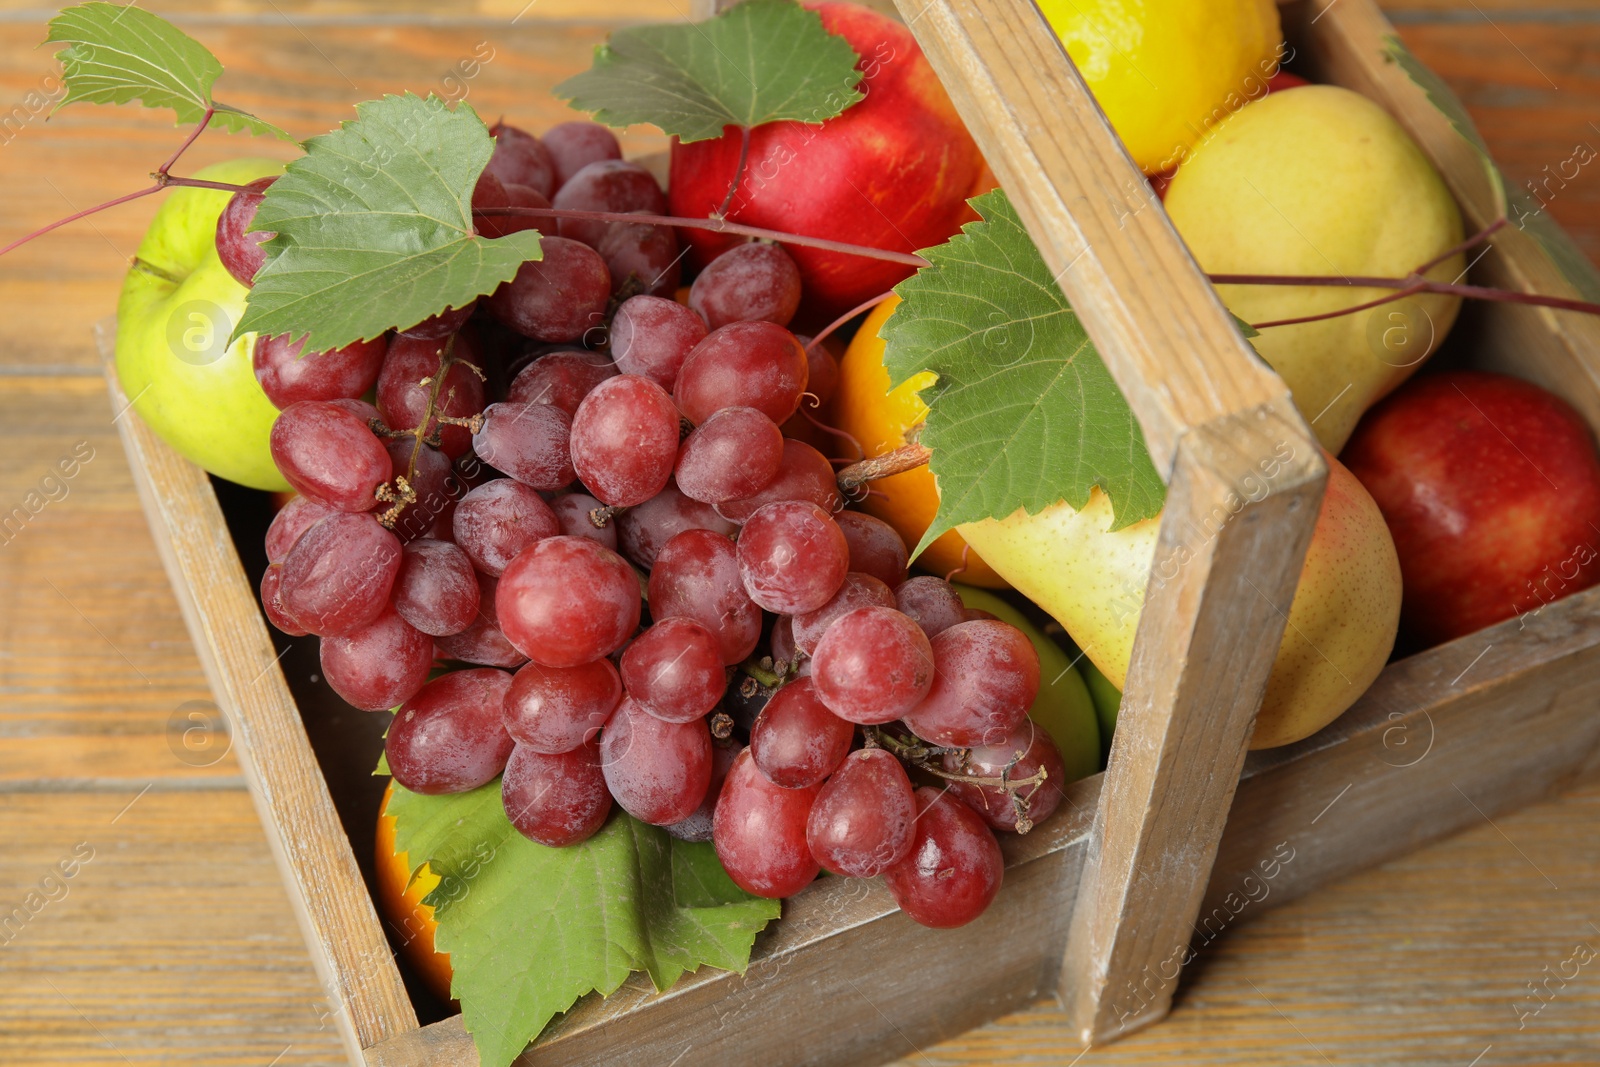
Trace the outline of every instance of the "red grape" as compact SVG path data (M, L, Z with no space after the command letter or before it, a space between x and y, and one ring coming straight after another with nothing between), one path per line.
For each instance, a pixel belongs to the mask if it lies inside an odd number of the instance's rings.
M400 707L390 727L385 744L386 761L396 782L412 792L432 795L463 792L482 786L501 773L514 745L501 722L501 706L512 677L504 671L487 667L450 672L425 685L419 692Z
M882 520L858 511L842 510L834 515L850 547L850 570L870 574L893 590L907 579L908 553L906 545L894 528Z
M711 504L750 496L768 484L778 472L783 456L783 436L775 423L761 412L751 408L735 407L719 410L692 432L684 442L678 456L675 477L679 489L690 498Z
M265 548L269 563L281 563L300 536L312 525L324 517L337 513L339 509L304 496L295 495L275 515L266 533Z
M629 696L650 713L669 722L685 722L704 717L716 706L726 688L727 680L717 635L695 620L681 616L662 619L631 641L621 657L621 676Z
M790 896L809 885L820 869L806 842L806 824L818 788L787 789L773 784L760 774L748 749L736 758L718 801L713 822L713 840L719 860L732 880L747 892L775 899Z
M415 338L398 334L392 341L377 382L377 405L385 424L396 430L412 430L421 423L434 387L432 379L439 373L440 354L451 342L447 340ZM484 386L469 363L458 362L449 367L440 386L434 414L465 419L478 413L484 408ZM426 433L431 438L437 433L442 453L454 460L467 451L471 441L471 431L463 426L439 424L435 418L429 421ZM457 334L451 351L457 359L467 358L463 335Z
M366 512L377 506L376 489L392 477L392 465L387 450L361 419L326 401L301 401L282 411L274 422L270 434L271 457L286 480L301 494L347 512Z
M493 174L505 185L517 184L530 187L546 198L553 193L555 185L555 162L551 153L539 139L523 130L500 121L490 127L489 132L495 143L486 171Z
M925 699L904 715L905 723L921 738L940 746L963 747L1002 743L1025 717L1040 687L1040 669L1037 653L1029 639L1018 628L998 621L971 621L949 627L931 640L936 675Z
M674 387L674 397L684 416L697 425L722 408L740 406L757 408L779 425L795 413L807 384L808 364L804 350L789 330L768 322L738 322L714 330L693 348L684 361Z
M388 346L387 338L382 336L370 341L359 341L340 349L309 354L303 352L304 340L291 343L287 335L257 338L252 355L255 376L270 401L281 410L300 400L329 400L341 398L359 398L375 386Z
M779 245L762 242L752 242L736 246L713 260L695 279L689 295L689 306L702 315L713 330L736 321L765 321L786 327L798 308L801 296L801 278L797 265Z
M554 404L502 402L489 405L484 411L484 424L473 437L473 450L480 459L524 484L542 490L557 490L569 485L575 476L568 444L572 418Z
M559 525L561 535L587 537L613 551L617 550L617 522L609 521L603 526L595 526L590 514L603 506L598 499L579 493L568 493L552 501L550 505Z
M368 514L339 513L320 520L300 537L284 559L278 596L285 613L307 631L323 636L338 636L353 633L377 619L384 609L401 561L402 550L398 539Z
M476 568L498 578L521 551L540 540L559 535L559 525L549 507L534 489L511 479L496 479L471 490L457 505L453 518L454 540L466 553Z
M917 923L934 928L952 928L966 924L981 915L997 894L1003 877L1004 861L992 831L969 807L941 790L923 786L915 791L919 810L915 825L915 837L908 856L884 872L885 883L902 910Z
M550 128L542 135L541 140L552 158L555 174L555 184L558 188L584 167L591 163L603 160L621 158L621 148L612 132L606 127L597 123L585 121L569 121Z
M896 607L917 622L931 640L946 629L965 621L965 607L959 596L947 581L934 576L917 576L906 580L894 588Z
M610 273L614 295L631 286L633 292L670 296L678 288L681 276L680 253L677 239L672 227L642 223L613 223L596 246Z
M559 847L576 844L592 836L604 825L613 803L601 770L598 746L592 742L560 755L540 753L523 744L516 744L507 760L502 781L502 803L509 822L524 836L542 845Z
M529 402L553 405L574 416L583 399L600 383L617 374L617 366L598 353L576 350L565 350L546 353L521 370L511 384L509 398L513 402Z
M275 175L256 179L246 184L242 190L233 194L218 219L215 232L215 242L220 260L230 275L242 285L249 286L268 256L261 244L276 235L270 232L247 232L264 197L267 188L278 179Z
M620 372L647 377L669 391L673 389L683 362L693 348L708 335L706 325L695 312L673 300L651 295L638 295L625 300L618 308L611 324L610 349Z
M393 588L394 607L402 619L423 633L438 637L460 633L472 624L478 613L480 593L476 575L468 556L454 543L423 537L408 544L403 549L402 561Z
M848 573L838 592L825 604L816 610L792 617L791 626L791 638L797 650L807 656L814 656L816 647L831 624L841 616L857 608L873 606L895 608L894 594L881 581L868 575L853 571Z
M874 877L905 858L913 846L918 807L911 782L898 759L882 748L854 751L821 787L808 818L807 837L812 854L823 868L835 874L857 877Z
M273 563L266 568L260 588L260 598L264 613L271 624L280 631L289 636L305 636L308 632L289 616L281 601L280 588L282 569L281 564Z
M623 697L623 687L618 672L609 659L602 658L574 667L547 667L531 662L517 672L505 699L504 714L506 729L519 744L541 753L567 752L593 740Z
M553 228L549 218L525 215L485 215L474 216L475 229L485 237L496 238L527 230L538 230L542 232ZM515 183L503 183L501 203L484 203L482 207L550 208L549 199L532 186ZM481 206L474 200L475 209Z
M576 666L607 655L624 645L637 628L642 610L638 575L619 555L586 538L556 536L542 540L518 556L504 572L498 590L497 611L501 629L514 646L536 663L560 667Z
M717 635L725 665L740 663L753 651L761 638L762 610L748 597L741 582L734 543L721 534L703 530L687 530L672 538L659 552L649 578L649 599L652 615L657 620L679 616L695 619Z
M695 812L682 821L668 825L665 829L674 837L684 841L700 843L711 841L715 807L729 771L742 748L731 745L725 747L714 742L712 753L712 772L709 786L705 797Z
M552 207L563 210L622 213L642 212L657 215L665 214L666 200L654 176L639 164L617 159L604 159L589 164L565 180L551 199ZM614 223L561 218L556 231L564 238L579 241L591 247L598 246Z
M1028 718L998 745L986 745L946 753L943 759L944 770L997 779L1004 774L1012 781L1030 778L1042 768L1047 776L1042 783L1017 790L1017 794L1026 804L1028 818L1036 824L1054 812L1063 798L1067 782L1065 769L1057 748L1044 729ZM951 783L951 790L995 829L1013 831L1017 829L1017 809L1002 788L958 781Z
M579 340L592 328L601 326L611 291L611 280L604 261L594 250L577 241L548 236L541 239L542 259L524 262L515 275L485 299L485 306L496 319L524 336L547 342L570 342Z
M472 623L460 633L435 638L435 647L441 657L469 663L506 668L515 668L527 662L527 657L513 647L499 627L496 611L497 579L479 572L477 579L479 594L478 612Z
M850 611L832 622L812 656L812 672L822 702L837 715L854 723L881 724L902 717L926 697L933 682L935 660L929 640L914 621L891 607L865 607Z
M646 571L652 568L662 547L676 535L690 529L707 530L730 538L737 532L737 525L721 517L712 506L689 499L671 482L655 496L625 511L615 522L622 553Z
M431 637L412 626L393 610L386 610L373 623L346 636L324 638L320 644L320 661L323 675L334 690L348 703L363 710L378 711L392 708L410 698L427 682L434 658L434 644Z
M698 808L709 788L712 763L712 747L709 729L703 720L671 724L648 713L631 698L624 698L601 733L600 750L604 779L617 803L636 818L651 824L664 826L683 821Z
M798 650L795 644L793 632L794 616L778 616L774 623L769 638L769 651L775 666L795 667L800 676L808 676L810 672L809 658Z
M839 359L830 348L832 340L826 338L821 344L812 344L812 338L796 335L806 352L808 360L808 379L807 390L815 399L815 404L820 406L827 405L836 391L839 373Z
M811 678L801 678L780 687L761 711L750 732L750 752L761 773L773 784L787 788L803 788L820 785L848 756L854 736L854 726L831 713L818 698Z
M769 611L794 615L821 608L842 587L848 566L848 545L829 513L807 501L786 501L763 506L743 525L737 545L738 567L746 592L754 602Z
M398 335L417 340L441 340L453 334L457 334L470 318L476 307L475 299L461 307L448 309L425 319L407 328L398 331Z
M571 451L577 474L593 496L609 505L628 506L640 504L661 492L671 477L679 442L679 419L670 395L652 380L632 375L619 375L596 386L582 402L572 422Z
M770 503L791 500L805 500L815 504L831 513L839 511L842 503L837 486L835 472L828 459L810 445L800 441L786 438L783 444L783 457L777 474L765 487L748 497L725 501L715 505L718 514L736 523L746 522L755 511Z

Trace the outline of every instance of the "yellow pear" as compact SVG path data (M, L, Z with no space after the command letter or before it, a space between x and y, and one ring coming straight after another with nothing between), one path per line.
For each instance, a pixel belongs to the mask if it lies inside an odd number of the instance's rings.
M1291 743L1316 732L1348 708L1380 673L1392 650L1400 616L1401 576L1394 544L1374 500L1346 468L1330 457L1328 485L1250 747L1267 748ZM1113 532L1110 500L1096 488L1081 512L1061 501L1031 516L1020 510L1003 520L989 519L961 526L961 533L998 573L1060 622L1084 653L1118 690L1125 684L1135 633L1155 558L1160 516Z
M1165 196L1165 209L1201 267L1209 273L1403 278L1463 240L1460 212L1437 172L1401 127L1379 106L1355 92L1333 86L1306 86L1272 93L1244 107L1219 124L1178 169ZM1459 297L1423 293L1343 317L1263 329L1252 344L1286 381L1297 405L1326 449L1338 453L1363 412L1412 373L1443 338L1459 310ZM1372 288L1218 285L1224 305L1246 322L1263 323L1323 313L1369 302L1391 291ZM1456 281L1465 268L1458 252L1426 273L1431 280Z

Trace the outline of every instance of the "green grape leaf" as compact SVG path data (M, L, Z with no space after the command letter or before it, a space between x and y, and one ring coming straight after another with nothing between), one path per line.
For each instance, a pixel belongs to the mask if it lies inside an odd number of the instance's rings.
M1424 91L1429 100L1450 122L1455 131L1475 149L1486 174L1499 214L1504 215L1507 203L1504 179L1490 154L1487 146L1461 101L1444 81L1413 54L1396 35L1390 34L1384 37L1387 59L1399 65L1411 81Z
M308 338L307 351L324 351L378 336L390 328L407 328L449 308L460 307L509 280L523 262L540 258L539 234L531 229L493 240L473 234L470 193L494 149L483 121L465 103L452 110L436 97L420 98L410 93L357 104L357 119L306 143L306 155L290 163L262 200L251 228L277 234L264 244L270 257L256 277L235 336L250 332Z
M820 124L861 99L858 56L847 41L826 31L819 15L790 0L746 0L706 22L661 24L620 29L595 51L593 67L556 85L555 93L610 126L650 123L686 143L720 137L727 126L752 127L781 119Z
M130 3L126 7L104 2L91 2L63 9L50 23L46 42L69 45L58 52L67 92L55 109L74 102L121 104L136 101L149 108L172 108L180 125L199 123L208 108L217 108L210 124L229 131L268 134L293 142L294 138L268 121L211 100L212 85L223 72L222 65L209 50L165 20Z
M903 300L881 329L890 381L896 386L926 369L939 377L922 396L931 408L919 440L932 451L931 469L939 481L940 508L915 552L952 527L985 518L1005 518L1021 507L1032 513L1062 500L1081 509L1097 484L1110 496L1118 529L1159 513L1166 490L1153 465L1138 422L1002 190L996 190L970 201L983 217L943 245L922 252L931 263L894 289Z
M414 795L396 784L386 811L396 818L396 846L416 869L425 861L442 880L424 901L435 908L437 948L450 954L453 970L452 995L461 1002L465 1026L473 1036L483 1067L507 1067L556 1015L593 990L609 996L636 970L644 970L659 991L704 964L741 972L747 967L755 935L779 914L780 902L752 897L737 888L722 870L711 846L679 841L618 811L596 835L577 845L551 849L527 840L506 820L498 780L469 793L437 796Z

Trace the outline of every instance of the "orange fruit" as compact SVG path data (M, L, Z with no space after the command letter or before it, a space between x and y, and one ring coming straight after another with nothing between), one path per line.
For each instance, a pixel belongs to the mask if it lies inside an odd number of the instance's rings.
M412 880L407 853L395 849L395 819L386 812L393 789L392 781L385 791L376 828L375 857L377 900L380 911L391 925L405 954L428 988L443 1000L449 1001L452 972L449 954L436 950L434 909L421 901L442 881L425 863Z
M918 374L891 391L883 361L885 345L877 333L899 303L899 297L891 297L873 310L856 334L840 364L839 381L831 412L834 426L854 436L869 459L904 445L906 432L924 421L929 410L917 393L938 379L931 371ZM934 474L925 466L872 482L873 491L858 507L892 525L911 548L917 544L937 513L939 498ZM937 538L916 561L917 565L941 576L962 567L966 541L953 529ZM993 588L1008 588L1008 584L973 552L968 551L960 582Z

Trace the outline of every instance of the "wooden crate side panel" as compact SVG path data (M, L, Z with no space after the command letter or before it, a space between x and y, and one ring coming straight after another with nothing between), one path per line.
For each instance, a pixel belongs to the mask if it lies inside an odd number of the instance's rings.
M1439 170L1462 209L1467 232L1483 229L1501 214L1481 156L1399 66L1386 58L1386 38L1396 32L1372 0L1346 0L1319 11L1304 0L1285 6L1285 27L1315 78L1358 91L1386 108L1417 142ZM1594 427L1600 425L1600 320L1586 314L1507 304L1482 307L1472 320L1480 327L1470 340L1475 365L1528 379L1555 392L1574 404ZM1580 295L1524 228L1522 219L1513 211L1508 225L1489 239L1493 250L1474 261L1474 281L1518 291L1575 297Z
M640 974L609 998L588 997L550 1027L518 1063L527 1067L566 1067L678 1062L735 1067L754 1063L869 1064L914 1054L920 1048L1048 996L1055 982L1066 933L1062 918L1072 904L1101 778L1096 776L1068 787L1065 809L1027 837L1008 839L1005 881L994 903L980 919L956 930L932 931L916 925L899 911L881 880L825 878L785 903L783 919L763 934L744 976L705 968L658 995ZM477 1058L459 1016L398 1037L367 1051L368 1067L476 1066Z
M164 443L133 413L118 418L118 425L151 530L208 681L229 724L240 763L329 1002L330 1021L337 1026L353 1062L360 1063L360 1049L391 1035L418 1027L416 1016L279 666L275 651L207 475ZM108 364L107 373L114 409L126 413L129 404Z
M1284 903L1325 884L1543 798L1600 769L1600 590L1591 590L1550 605L1538 614L1513 620L1391 665L1369 691L1331 730L1290 748L1253 756L1235 800L1201 918L1240 907L1224 898L1264 892L1243 884L1286 841L1296 855L1272 881L1263 904Z

